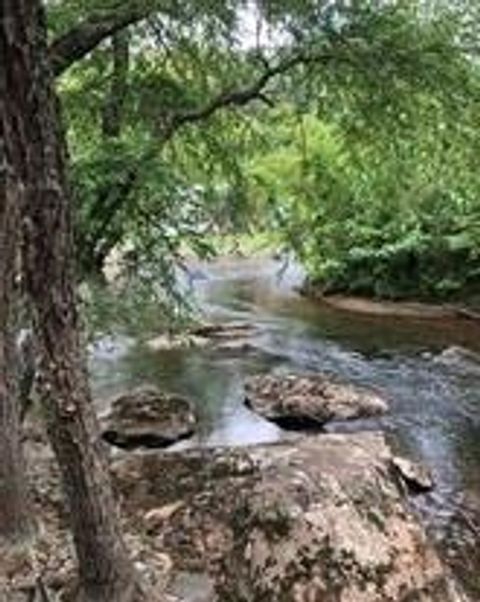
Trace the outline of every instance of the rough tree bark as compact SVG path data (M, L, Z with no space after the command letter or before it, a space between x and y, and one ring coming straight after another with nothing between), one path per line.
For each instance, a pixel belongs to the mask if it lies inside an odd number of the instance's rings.
M53 41L49 49L50 62L55 76L61 75L65 71L75 62L81 59L105 39L119 32L129 26L146 18L156 11L161 9L164 14L170 14L177 3L164 0L124 0L108 10L101 10L86 19L57 39Z
M9 133L13 138L10 144L18 150L14 168L27 187L22 226L25 234L24 263L27 290L31 299L39 363L38 368L38 388L44 411L48 435L60 466L79 566L79 584L77 599L87 602L129 602L155 599L150 595L145 594L122 539L118 514L110 483L107 465L91 401L75 297L72 224L69 194L66 178L64 143L59 128L58 112L47 55L44 14L40 0L2 0L4 19L0 37L6 53L1 65L7 72L6 109L16 127Z
M12 165L17 159L18 148L12 142L15 122L8 113L6 103L6 95L9 85L6 72L3 67L6 61L6 49L5 44L8 26L2 5L0 16L0 549L6 544L10 545L23 539L28 532L28 518L26 496L26 485L20 435L20 423L16 376L15 325L15 309L18 298L15 283L15 276L17 272L18 242L20 227L20 204L23 188L19 179L12 169Z

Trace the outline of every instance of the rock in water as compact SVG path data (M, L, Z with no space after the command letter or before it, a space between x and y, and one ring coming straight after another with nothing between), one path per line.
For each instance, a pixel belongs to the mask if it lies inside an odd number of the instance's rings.
M476 353L476 352L461 346L450 346L443 350L433 361L437 363L462 369L469 372L480 373L480 354Z
M117 490L121 493L125 510L143 516L151 510L181 499L183 503L155 531L156 541L172 559L177 570L209 574L214 580L219 600L223 602L404 602L411 600L426 602L462 602L462 597L411 511L391 469L391 453L381 433L323 435L293 442L240 449L198 450L165 454L154 452L130 456L114 463L112 472Z
M251 336L255 333L255 327L247 323L240 322L240 323L233 322L222 324L205 324L194 328L187 332L175 335L165 334L152 338L146 342L147 347L154 351L168 351L176 349L202 348L227 349L231 346L237 351L243 345L247 347L243 350L249 350L250 340Z
M417 493L425 493L431 491L434 487L434 482L432 474L429 469L420 462L416 462L404 457L398 456L394 456L392 459L392 464L396 472L405 483L409 491L414 494Z
M166 447L193 434L195 429L196 421L190 402L184 398L177 395L164 393L153 387L142 387L132 391L122 394L111 401L109 413L101 419L102 429L102 436L108 443L122 448L131 449L139 447L160 448Z
M377 393L352 385L335 382L323 375L263 375L252 378L246 385L246 404L257 413L285 428L297 429L321 427L328 422L334 420L349 420L377 416L385 413L388 409L387 403Z

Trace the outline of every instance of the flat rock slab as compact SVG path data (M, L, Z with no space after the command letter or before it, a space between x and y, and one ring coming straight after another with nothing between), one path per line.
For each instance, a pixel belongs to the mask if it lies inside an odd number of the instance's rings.
M162 448L171 445L177 441L190 437L195 432L196 420L190 401L180 396L165 393L153 387L144 386L118 396L110 402L110 408L107 414L101 418L102 436L107 442L118 447L129 449L140 447L153 448L157 447Z
M146 537L152 537L172 560L174 572L183 571L209 575L221 602L307 602L311 601L340 602L460 602L465 600L456 587L408 506L392 467L392 455L381 433L323 435L299 439L293 442L244 448L208 449L169 453L153 452L132 455L113 464L112 471L115 485L127 515L136 516L135 530Z
M162 334L147 341L146 346L153 351L167 351L181 349L195 349L208 348L219 349L228 348L231 346L237 350L250 351L250 340L252 336L256 331L255 327L249 323L239 322L228 322L221 324L205 324L191 329L185 333L177 334ZM244 349L240 348L244 345Z
M297 429L319 428L333 420L348 420L378 416L387 412L388 406L385 400L376 393L364 388L336 382L323 375L290 375L263 375L257 376L248 381L245 386L247 406L262 416L284 428Z
M233 340L246 337L255 333L256 329L254 325L247 322L226 322L224 323L219 323L203 324L191 330L193 335L214 339L224 339Z
M146 345L150 350L155 352L160 351L168 351L188 349L195 349L207 347L210 343L206 337L197 336L189 333L181 333L183 334L176 335L162 334L147 341Z

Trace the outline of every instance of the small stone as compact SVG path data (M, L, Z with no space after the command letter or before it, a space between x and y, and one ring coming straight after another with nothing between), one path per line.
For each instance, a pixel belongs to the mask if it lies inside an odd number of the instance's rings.
M162 553L157 553L152 557L152 562L159 571L163 574L167 574L171 572L173 568L174 564L172 558L168 554Z
M432 490L434 487L434 481L430 470L425 466L419 462L415 462L404 457L397 456L393 456L391 461L394 468L412 493L425 493Z
M144 520L146 524L149 531L152 531L158 528L164 523L170 519L180 508L184 506L184 503L180 501L157 508L154 508L148 511L144 516Z

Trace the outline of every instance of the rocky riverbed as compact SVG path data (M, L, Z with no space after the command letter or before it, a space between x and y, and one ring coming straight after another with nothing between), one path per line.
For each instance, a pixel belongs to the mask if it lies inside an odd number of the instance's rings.
M101 401L147 383L189 399L194 407L196 420L194 436L175 444L176 453L210 452L232 446L263 447L272 444L288 445L298 436L245 407L245 384L258 375L321 374L334 381L377 393L388 402L389 411L382 415L346 421L331 420L322 427L323 433L344 435L382 430L397 457L393 474L402 492L415 491L415 497L402 498L428 535L429 542L467 590L472 601L480 599L480 483L478 467L480 462L480 380L477 357L480 350L480 334L475 321L446 318L376 315L341 310L300 297L293 291L299 280L294 266L279 274L279 263L266 261L223 260L214 264L198 266L203 275L196 285L197 298L208 329L189 333L187 344L182 337L157 337L158 333L146 332L145 341L157 340L156 345L116 344L116 339L100 346L92 358L92 383ZM180 571L173 579L178 596L193 600L195 591L209 592L213 584L204 571ZM177 500L151 506L145 519L150 525L179 510ZM220 336L225 324L231 326L228 338ZM118 459L126 453L117 449L113 455ZM418 459L431 470L419 469ZM400 482L397 478L399 469L405 474ZM166 455L164 450L149 453ZM433 478L436 487L430 492ZM106 408L99 403L101 413Z

